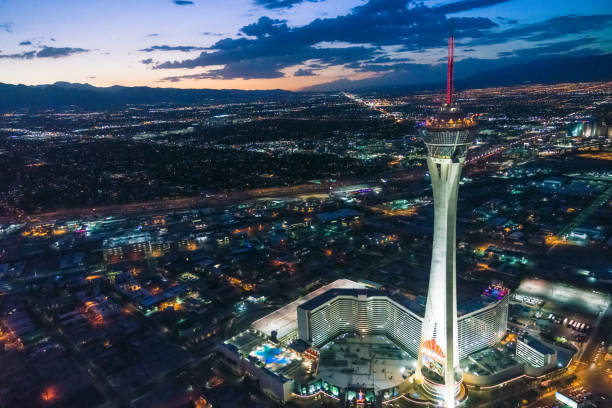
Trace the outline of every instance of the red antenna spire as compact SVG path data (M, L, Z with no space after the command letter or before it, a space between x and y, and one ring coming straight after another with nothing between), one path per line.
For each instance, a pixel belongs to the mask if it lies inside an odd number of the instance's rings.
M448 57L447 80L447 92L446 101L447 105L451 105L453 100L453 75L454 53L454 37L452 31L449 38L448 49Z

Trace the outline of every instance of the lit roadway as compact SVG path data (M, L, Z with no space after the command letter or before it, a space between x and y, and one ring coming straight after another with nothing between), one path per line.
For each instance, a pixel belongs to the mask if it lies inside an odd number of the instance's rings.
M372 103L369 103L360 98L355 95L344 92L343 91L343 95L352 101L365 107L373 110L380 113L386 118L395 118L390 114L383 109Z
M103 217L114 215L124 215L150 213L165 213L177 210L206 206L231 205L243 201L275 197L293 197L311 194L327 194L335 188L357 184L364 184L377 185L381 184L381 178L391 182L403 182L419 180L423 178L426 172L424 166L413 169L361 177L346 178L335 182L323 182L319 184L304 183L292 186L283 186L232 191L225 193L210 194L188 197L180 197L153 201L61 210L37 214L32 214L21 216L10 216L0 217L0 223L6 224L23 222L29 220L33 222L47 222L59 220L81 219L94 216ZM540 134L535 136L531 135L507 145L493 147L489 150L466 161L467 166L481 162L485 162L490 158L499 154L509 148L530 140L544 136Z
M233 191L226 193L211 194L189 197L181 197L164 200L114 205L90 208L68 209L38 214L28 215L34 220L42 222L63 219L85 218L96 215L98 216L138 214L146 212L164 212L201 206L231 205L238 202L269 197L284 197L297 196L305 194L314 194L329 193L333 188L356 184L369 183L380 183L380 174L361 178L344 179L340 181L317 184L305 184ZM420 168L397 173L386 178L390 181L411 181L421 179L426 172ZM7 217L0 217L1 223L23 222L25 218Z
M590 364L593 360L593 355L602 339L606 337L610 329L610 326L612 322L612 303L610 303L606 310L600 312L593 324L591 334L586 344L578 354L577 361L584 364Z
M574 219L569 223L557 234L556 239L561 240L574 229L579 226L585 221L603 205L607 203L612 196L612 185L599 196L585 209ZM556 243L550 247L549 252L557 245Z

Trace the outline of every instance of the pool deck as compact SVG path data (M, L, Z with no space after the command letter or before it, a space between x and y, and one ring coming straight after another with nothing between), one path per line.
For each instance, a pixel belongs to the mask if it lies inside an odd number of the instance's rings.
M317 376L337 386L345 388L363 388L372 389L376 392L397 386L407 380L413 368L415 360L402 350L390 340L384 336L360 336L356 334L349 334L337 338L320 349L321 355Z

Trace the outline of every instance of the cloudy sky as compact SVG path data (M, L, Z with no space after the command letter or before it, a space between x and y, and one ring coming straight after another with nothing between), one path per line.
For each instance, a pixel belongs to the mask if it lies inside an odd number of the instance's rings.
M428 82L438 79L443 70L446 43L451 24L455 34L459 78L482 70L540 58L572 55L579 56L612 52L612 0L431 0L427 1L389 0L0 0L0 83L42 84L62 81L90 83L99 86L121 85L193 88L296 89L344 79L357 80L376 77L391 79L401 77L404 82Z

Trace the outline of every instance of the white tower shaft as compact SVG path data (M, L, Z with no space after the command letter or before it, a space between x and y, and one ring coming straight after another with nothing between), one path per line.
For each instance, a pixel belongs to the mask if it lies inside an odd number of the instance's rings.
M458 335L456 291L456 215L459 181L462 163L446 160L441 161L428 157L427 161L433 190L434 202L434 233L430 277L425 317L422 334L424 340L434 339L444 353L444 399L446 407L454 407L456 384L455 374L459 369ZM422 353L419 357L419 368L422 368Z

